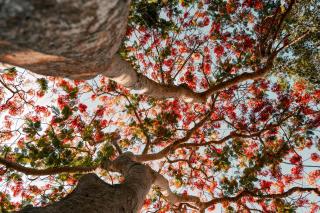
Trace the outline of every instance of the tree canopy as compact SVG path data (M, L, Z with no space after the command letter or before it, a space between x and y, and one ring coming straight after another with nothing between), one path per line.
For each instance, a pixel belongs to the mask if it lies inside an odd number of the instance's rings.
M113 160L127 151L133 152L133 159L149 166L161 178L154 185L144 202L142 212L213 212L223 209L227 212L295 212L301 210L312 212L320 211L319 201L320 193L320 137L319 40L319 2L315 0L271 0L267 1L257 0L133 0L130 5L127 31L117 55L101 63L112 64L106 69L93 69L92 73L82 75L87 65L78 69L82 77L75 80L59 77L59 73L49 69L42 71L30 63L25 67L39 74L3 63L0 73L0 211L18 210L28 205L41 206L57 201L71 192L83 174L93 172L109 184L122 183L124 178L118 173L106 170L101 164L107 160ZM0 61L22 66L27 65L5 57L6 52L0 50ZM64 52L63 47L58 47L64 57L77 58L76 54ZM89 66L92 60L103 55L93 54L92 58L86 55ZM76 71L70 77L76 79ZM38 74L56 75L50 77ZM97 75L94 79L83 80ZM33 47L36 52L41 47Z

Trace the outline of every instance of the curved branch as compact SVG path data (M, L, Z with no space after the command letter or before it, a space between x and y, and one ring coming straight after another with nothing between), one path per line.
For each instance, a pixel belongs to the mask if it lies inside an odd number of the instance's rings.
M260 195L255 193L251 191L245 190L241 192L236 196L232 197L227 197L215 198L210 201L202 203L204 204L202 205L206 208L217 203L226 202L236 202L242 198L245 197L249 196L264 199L268 199L268 198L272 199L281 198L287 197L297 192L301 193L306 192L313 192L320 196L320 190L316 188L309 188L297 187L293 187L285 192L276 194L268 194Z
M181 144L189 140L196 130L197 130L210 118L211 114L211 112L208 112L195 126L188 131L184 137L179 139L175 141L171 144L166 147L157 153L150 154L146 154L136 155L135 157L137 161L148 161L160 159L165 157L171 151L175 150L179 144Z
M0 163L10 169L13 169L19 172L21 172L27 175L43 176L46 175L53 175L61 173L68 173L85 172L89 172L95 170L98 166L85 167L83 166L74 166L72 167L68 166L56 167L44 169L36 169L23 166L15 162L2 158L0 158Z
M212 140L205 143L198 144L194 143L184 143L177 146L177 148L195 147L213 145L213 144L218 145L222 144L228 140L234 138L251 138L260 136L262 134L267 131L271 129L272 125L269 126L271 127L263 129L254 133L248 134L244 134L233 132L228 135L224 137L219 140Z
M156 82L136 72L130 63L123 59L119 55L115 55L112 59L109 67L106 71L101 74L113 80L119 84L127 88L132 90L136 90L140 91L143 95L149 95L156 98L180 98L187 102L201 102L205 100L205 97L202 95L193 91L186 86L182 85L178 86L174 85L165 85Z
M284 49L288 48L288 47L292 46L297 43L304 39L304 38L310 34L310 32L311 31L307 30L299 36L294 39L290 42L286 44L283 44L283 46L275 50L278 53Z
M183 195L175 194L175 193L171 191L168 180L163 176L157 172L154 171L155 180L154 183L156 185L159 187L161 192L171 204L184 203L194 203L199 205L200 204L200 200L199 197L188 195Z
M136 155L136 160L139 161L146 161L157 160L166 157L169 152L179 148L196 147L204 146L213 145L213 144L218 145L222 144L230 139L235 138L251 138L260 136L260 135L269 130L281 124L272 124L261 130L250 134L245 134L234 132L232 132L228 135L224 137L219 140L215 140L209 141L205 143L183 143L187 141L188 141L193 134L198 128L202 126L204 122L209 118L206 116L194 127L187 132L186 136L182 138L177 140L157 153L149 154ZM280 123L283 122L282 120Z
M201 202L200 198L195 196L189 195L184 195L176 194L171 191L168 180L163 176L157 172L153 171L155 178L154 184L158 186L163 194L171 204L184 203L192 203L198 206L201 211L217 203L230 202L236 202L242 198L249 196L258 198L262 199L266 199L270 198L271 199L282 198L287 197L297 192L301 193L308 192L313 192L320 196L320 190L317 188L312 188L294 187L290 189L285 192L276 194L267 194L261 195L248 190L244 190L237 195L233 197L227 197L214 198L207 202Z
M266 63L263 67L259 69L254 72L249 73L247 72L241 74L233 78L217 84L211 87L206 91L201 94L206 97L208 97L214 93L233 86L245 81L250 80L255 80L262 77L268 73L271 69L273 65L273 61L276 55L275 53L270 55Z
M132 108L135 116L139 124L139 127L144 135L146 139L146 144L144 149L143 150L142 154L146 154L148 152L149 148L149 147L151 144L151 139L149 135L148 131L141 119L137 111L136 106L134 106L128 97L124 94L123 95L128 102L129 104Z
M235 138L249 138L258 137L264 133L271 129L279 126L285 121L294 115L290 113L282 118L276 123L267 125L262 129L253 133L245 134L241 132L232 132L228 135L224 137L219 140L214 140L203 143L186 143L197 129L199 129L207 120L210 117L211 113L209 112L208 114L191 129L187 132L186 136L177 140L160 151L156 153L136 155L135 157L137 161L146 161L157 160L163 158L167 156L169 152L173 151L179 148L196 147L204 146L213 145L213 144L218 145L222 144L230 139ZM220 120L215 120L218 121Z

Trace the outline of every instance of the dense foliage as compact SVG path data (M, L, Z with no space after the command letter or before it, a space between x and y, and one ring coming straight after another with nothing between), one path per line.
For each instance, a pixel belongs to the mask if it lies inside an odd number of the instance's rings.
M124 151L132 151L136 156L168 179L173 190L184 195L194 195L206 202L207 211L223 208L228 212L250 211L273 212L294 212L302 209L311 212L319 212L320 142L319 136L320 116L320 98L319 81L312 78L319 69L319 42L317 28L320 13L314 13L319 7L318 1L238 0L182 0L178 1L156 0L145 1L134 0L127 35L121 50L122 56L132 62L137 71L164 86L173 85L184 87L206 96L206 101L197 103L187 103L178 99L157 100L128 90L101 76L89 81L73 81L65 79L39 76L18 68L2 67L0 75L0 162L10 161L32 168L90 167L94 168L104 159L114 159L118 154L115 145L111 143L115 133L120 135L119 147ZM0 167L0 205L2 211L17 209L29 204L42 205L59 199L71 191L82 171L43 176L26 175L29 171ZM171 205L155 186L145 201L144 211L161 212L196 210L196 206L188 204ZM96 169L96 173L110 183L122 181L120 175ZM259 72L264 75L252 75ZM266 68L273 67L270 72Z

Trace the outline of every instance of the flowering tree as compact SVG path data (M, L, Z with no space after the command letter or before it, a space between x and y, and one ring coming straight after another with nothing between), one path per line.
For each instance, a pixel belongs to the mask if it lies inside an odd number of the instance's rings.
M319 161L320 90L310 81L288 74L297 73L301 75L302 59L311 49L309 44L317 45L316 28L304 26L317 24L316 17L305 20L296 14L312 17L319 5L316 1L262 1L258 0L230 1L217 0L207 1L132 1L92 1L82 5L79 1L68 1L35 3L29 0L20 5L24 12L15 6L15 1L0 2L3 6L1 12L5 22L0 21L6 31L0 32L0 61L29 69L36 74L4 64L0 77L0 158L0 204L3 211L23 209L20 212L131 212L143 211L160 212L209 212L219 208L231 212L292 212L305 207L310 213L319 211ZM127 31L123 42L129 10L131 6ZM310 61L307 67L318 66L316 61ZM56 76L46 77L37 74Z

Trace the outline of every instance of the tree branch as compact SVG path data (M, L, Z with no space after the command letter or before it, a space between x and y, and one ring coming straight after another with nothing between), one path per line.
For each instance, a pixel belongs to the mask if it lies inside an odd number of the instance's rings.
M149 154L145 154L137 155L135 156L137 161L148 161L160 159L165 157L171 151L175 150L178 145L190 139L194 132L200 128L210 117L211 115L211 111L210 111L192 128L188 131L187 131L186 135L182 138L178 139L171 144L166 147L157 153Z
M157 153L149 154L136 155L136 160L139 161L146 161L157 160L163 158L167 156L169 152L179 148L195 147L206 146L214 144L218 145L223 143L230 139L235 138L251 138L260 136L260 135L269 130L273 128L278 126L287 119L293 115L289 115L282 119L276 124L271 124L264 128L259 131L249 134L245 134L241 133L233 132L219 140L215 140L209 141L205 143L183 143L187 141L188 141L195 131L202 126L204 122L208 119L208 115L202 119L197 125L188 131L185 137L182 138L177 140Z
M123 153L121 148L118 143L118 142L120 139L121 138L119 130L117 130L112 133L112 138L111 142L116 149L119 155L122 155Z
M184 203L191 203L200 204L200 200L199 198L195 196L185 195L178 195L171 191L168 180L163 176L157 172L154 171L155 180L154 183L156 185L159 187L161 192L171 204Z
M129 89L134 90L138 90L143 94L158 98L180 98L187 102L201 102L205 100L200 94L196 93L189 88L185 86L165 85L158 83L136 72L130 63L121 58L119 55L115 55L112 59L109 67L106 71L101 74L113 80L119 84Z
M285 49L297 43L306 37L310 32L308 29L307 32L306 30L303 34L302 32L302 35L296 38L292 41L288 43L283 45L283 46L278 49L274 50L278 53L284 49Z
M230 133L229 135L224 137L219 140L212 140L205 143L200 144L192 143L188 143L180 144L180 145L176 147L178 148L194 147L201 146L206 146L216 144L214 145L219 145L225 142L230 139L235 138L251 138L260 136L262 134L267 131L276 126L277 125L270 125L270 126L254 133L249 134L245 134L234 132Z
M242 198L250 196L255 197L262 199L271 199L282 198L287 197L297 192L301 193L306 192L313 192L320 196L320 190L317 188L312 188L294 187L290 189L283 193L273 194L257 194L251 191L247 190L242 191L237 195L233 197L227 197L214 198L207 202L201 202L200 198L195 196L189 195L180 195L175 193L171 191L168 180L162 175L157 172L153 171L155 178L154 184L158 186L161 192L171 204L184 203L192 203L199 207L201 211L217 203L228 202L236 202Z
M239 75L233 78L217 84L211 87L206 91L202 93L203 96L207 98L208 97L214 93L230 87L238 84L239 83L249 80L255 80L262 77L271 70L273 63L274 57L275 59L276 54L271 54L269 57L269 58L264 66L256 71L251 73L246 72Z
M287 197L297 192L301 193L306 192L313 192L320 196L320 190L316 188L306 188L298 187L294 187L290 189L283 193L273 194L268 194L260 195L255 193L251 191L245 190L241 192L236 196L232 197L227 197L215 198L210 201L202 203L204 204L202 205L206 208L217 203L226 202L236 202L242 198L245 197L249 196L258 198L263 199L271 199L282 198Z
M132 108L135 116L138 121L139 125L140 128L146 139L146 143L145 147L142 152L142 154L146 154L148 152L149 148L149 147L151 144L151 139L149 135L148 131L141 119L137 111L136 106L133 105L130 100L127 96L123 94L123 95L128 102Z
M36 169L23 166L18 163L2 158L0 158L0 164L1 164L7 167L5 168L13 169L19 172L21 172L27 175L41 176L48 175L53 175L61 173L68 173L85 172L89 172L95 170L98 166L85 167L83 166L69 166L55 167L44 169Z
M270 43L267 49L267 52L271 52L272 46L275 41L277 38L282 28L284 22L286 18L289 14L291 11L293 7L296 2L296 0L291 0L289 4L287 9L286 10L282 15L281 13L281 16L275 30L275 33L273 34L273 38L272 38ZM276 15L273 17L276 18Z

